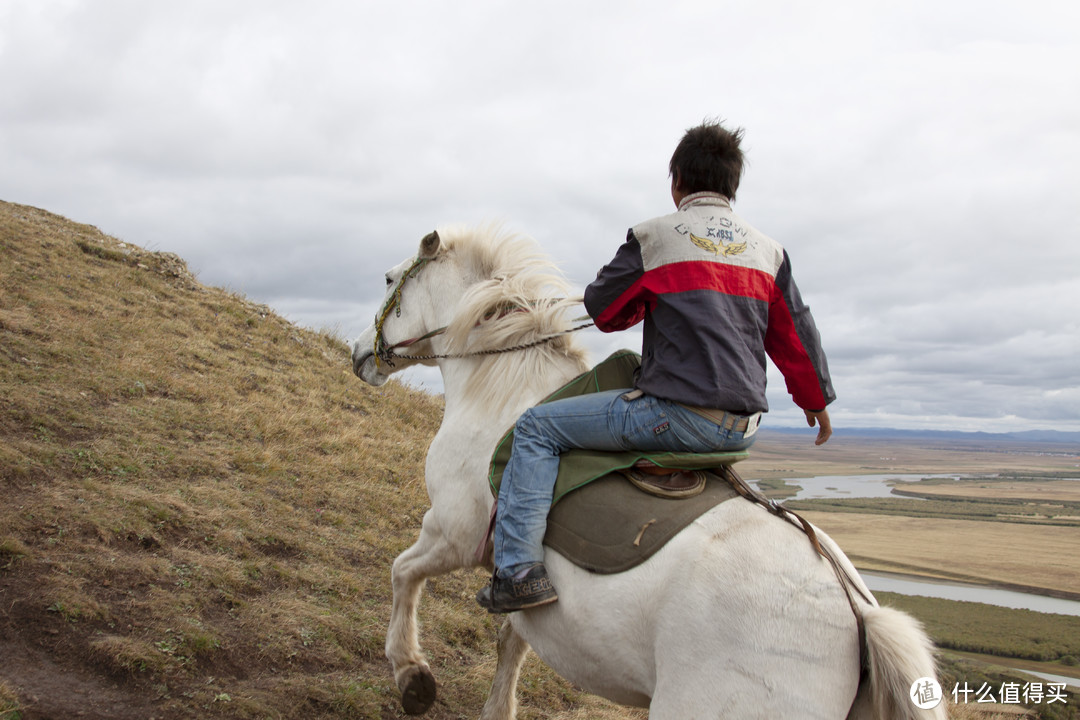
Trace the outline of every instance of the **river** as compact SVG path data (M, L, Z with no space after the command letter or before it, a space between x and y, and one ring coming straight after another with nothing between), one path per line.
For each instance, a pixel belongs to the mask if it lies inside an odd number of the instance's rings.
M784 499L795 500L803 500L833 498L883 498L894 497L890 483L907 483L916 482L927 477L960 479L960 474L921 474L917 475L893 474L841 476L822 476L810 478L785 478L784 481L791 486L797 486L801 488L796 494Z
M871 590L962 601L979 602L1003 607L1034 610L1038 612L1080 616L1080 601L1055 598L1029 593L964 583L939 581L882 573L859 572Z

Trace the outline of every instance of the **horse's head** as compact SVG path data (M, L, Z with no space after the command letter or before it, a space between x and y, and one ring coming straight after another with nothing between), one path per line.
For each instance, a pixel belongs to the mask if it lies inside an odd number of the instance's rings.
M433 285L438 284L441 274L435 268L440 259L441 241L437 231L423 237L417 255L404 261L386 273L386 294L373 324L362 333L353 344L352 357L354 373L364 381L374 386L383 385L392 373L421 361L400 358L393 352L397 348L409 348L429 338L437 318L444 316L445 312L433 291Z
M546 382L547 375L563 377L567 372L584 370L585 355L566 334L571 326L569 311L581 302L565 297L570 285L530 239L492 224L475 227L445 227L424 237L417 254L386 273L387 291L374 323L353 343L353 371L372 386L384 383L393 372L417 363L440 364L449 393L448 368L470 400L494 406L514 393L531 393Z

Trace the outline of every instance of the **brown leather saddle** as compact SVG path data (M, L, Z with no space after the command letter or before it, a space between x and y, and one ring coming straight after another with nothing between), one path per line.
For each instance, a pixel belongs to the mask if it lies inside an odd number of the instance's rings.
M620 471L634 486L647 493L660 497L672 499L682 499L696 496L704 490L709 471L691 469L681 470L662 467L647 459L641 459L629 468Z

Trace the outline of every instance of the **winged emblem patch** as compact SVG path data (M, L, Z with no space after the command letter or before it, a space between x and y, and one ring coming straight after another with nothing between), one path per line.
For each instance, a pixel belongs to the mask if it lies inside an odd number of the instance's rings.
M700 248L715 255L727 257L740 254L746 250L747 244L745 241L740 243L732 243L725 245L719 241L714 241L690 233L689 237L694 244Z

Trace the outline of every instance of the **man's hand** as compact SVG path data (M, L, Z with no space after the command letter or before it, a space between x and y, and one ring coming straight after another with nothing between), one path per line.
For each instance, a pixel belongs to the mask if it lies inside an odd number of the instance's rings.
M804 410L808 425L813 428L816 425L820 428L814 444L819 446L825 443L831 437L832 433L831 422L827 410L823 410L819 412L813 412L808 410Z

